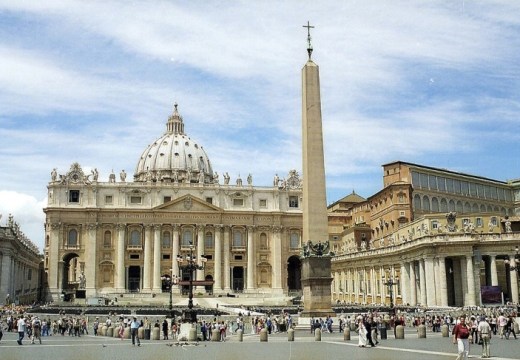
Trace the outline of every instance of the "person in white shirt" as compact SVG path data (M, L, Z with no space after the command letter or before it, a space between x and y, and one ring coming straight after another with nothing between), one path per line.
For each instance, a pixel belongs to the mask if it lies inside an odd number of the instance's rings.
M24 337L26 328L25 317L21 316L17 323L18 329L19 338L17 341L19 345L22 345L22 341Z
M499 329L499 334L501 339L503 339L504 335L504 333L507 323L507 317L505 317L503 313L501 313L497 320L498 325Z
M491 327L486 318L483 319L483 320L479 322L478 327L478 334L482 340L482 358L490 358L490 341L492 332Z

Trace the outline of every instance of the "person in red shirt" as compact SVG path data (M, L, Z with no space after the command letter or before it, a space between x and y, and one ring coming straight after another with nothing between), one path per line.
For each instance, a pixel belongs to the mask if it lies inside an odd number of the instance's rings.
M461 316L460 321L455 327L453 331L453 343L458 345L458 355L456 360L467 360L469 353L469 338L471 329L467 326L465 316Z

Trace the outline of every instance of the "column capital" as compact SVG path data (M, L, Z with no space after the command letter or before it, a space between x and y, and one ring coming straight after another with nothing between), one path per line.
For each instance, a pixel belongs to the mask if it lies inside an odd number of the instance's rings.
M179 231L180 227L180 224L174 223L172 223L171 226L172 226L172 230L175 231Z
M196 227L197 231L204 231L204 230L206 226L206 224L197 224Z
M127 225L125 224L127 223L117 223L115 226L117 230L125 230Z
M60 222L52 222L54 223L50 223L50 226L52 230L58 230L62 228L63 226L64 225Z
M99 226L100 225L96 222L97 223L88 223L85 225L88 231L89 230L96 230Z
M272 227L272 231L275 233L281 233L283 231L284 227L280 225L273 225Z
M158 231L156 230L161 230L162 226L162 224L152 224L152 225L154 229L154 230Z
M256 228L256 226L254 225L248 225L247 227L247 231L250 232L254 232Z

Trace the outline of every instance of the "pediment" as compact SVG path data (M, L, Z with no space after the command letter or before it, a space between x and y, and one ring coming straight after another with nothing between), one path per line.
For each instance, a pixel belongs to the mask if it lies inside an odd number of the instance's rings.
M159 210L169 212L221 212L222 209L203 200L195 197L191 195L185 195L181 197L170 201L154 208L154 210Z

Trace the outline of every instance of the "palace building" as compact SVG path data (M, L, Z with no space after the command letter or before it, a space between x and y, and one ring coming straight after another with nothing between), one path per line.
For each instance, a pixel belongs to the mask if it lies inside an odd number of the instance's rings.
M389 304L435 306L472 306L497 302L499 297L506 302L519 303L518 276L520 269L520 180L504 182L457 172L398 161L383 165L383 189L366 200L354 193L329 206L329 231L335 254L332 264L333 288L333 297L336 302L360 304Z
M184 122L176 107L166 123L166 131L146 148L137 160L133 181L128 181L123 170L118 177L113 173L108 176L108 181L101 181L95 168L88 175L77 162L61 175L54 169L48 187L48 204L44 211L46 215L45 233L44 264L47 277L47 300L125 296L130 293L157 294L170 291L168 282L185 284L190 275L179 266L179 260L191 256L204 265L204 270L197 270L195 276L197 293L217 295L240 292L242 296L279 297L301 289L299 256L302 230L302 179L294 169L283 179L275 176L272 186L260 187L254 186L251 174L243 182L239 175L232 184L228 172L221 175L213 171L211 162L203 147L185 133ZM182 292L182 286L173 286L172 292Z

